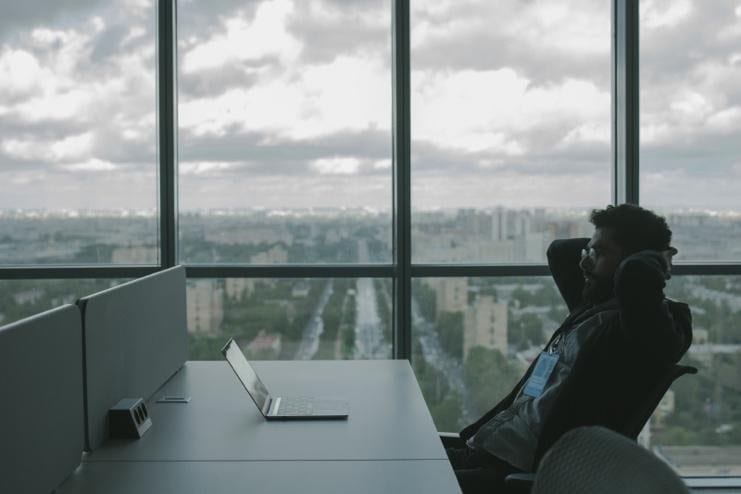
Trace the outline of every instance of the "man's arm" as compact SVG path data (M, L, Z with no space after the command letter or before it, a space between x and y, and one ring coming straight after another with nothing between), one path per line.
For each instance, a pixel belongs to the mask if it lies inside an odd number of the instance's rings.
M657 358L664 358L671 362L677 362L691 344L691 316L686 305L666 301L664 293L665 281L667 274L667 263L662 254L656 251L646 250L627 257L618 268L615 275L615 292L619 307L621 328L628 340L638 345L637 349L655 353Z
M585 248L589 242L589 238L578 238L574 239L554 240L550 245L547 251L548 264L552 275L557 286L570 312L574 310L580 303L584 286L584 279L579 267L579 263L581 259L581 250Z

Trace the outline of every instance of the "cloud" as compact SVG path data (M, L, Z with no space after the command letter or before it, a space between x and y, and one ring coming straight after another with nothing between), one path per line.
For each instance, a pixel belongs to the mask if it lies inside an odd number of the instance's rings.
M84 16L101 5L107 3L102 0L66 0L62 2L45 0L26 0L18 2L7 2L3 4L3 14L0 18L0 33L4 33L7 38L19 32L26 32L28 28L51 23L60 24L70 22L65 19L75 19Z
M344 205L390 207L391 131L390 3L383 0L216 0L209 2L179 0L180 95L179 122L181 205L189 207L214 207L245 204L276 206ZM412 166L415 207L500 204L603 205L610 199L610 1L431 0L412 3ZM45 2L10 3L0 20L0 178L14 189L0 199L1 205L46 204L60 206L136 207L156 201L157 139L154 1L149 0ZM730 184L741 185L736 172L741 149L736 136L741 120L741 33L737 3L641 2L641 158L646 201L672 199L656 184L689 182L697 203L733 203L730 185L702 192L697 183L719 184L724 174Z
M186 74L216 68L227 65L259 60L276 56L283 64L290 63L296 59L301 49L301 44L286 31L286 21L293 9L293 3L288 0L270 0L260 4L254 14L254 18L249 20L239 16L224 21L224 33L216 35L206 41L200 40L186 41L180 46L183 51L181 69Z
M352 2L310 0L295 3L294 14L288 20L287 28L302 43L301 62L306 63L329 63L340 54L362 56L383 56L390 68L391 48L391 39L389 32L391 21L391 3L383 0L356 0Z
M108 172L117 170L118 167L113 163L93 158L87 161L69 164L61 166L63 169L75 172L81 171L88 172Z
M38 82L44 75L41 67L37 59L32 54L27 51L19 49L11 49L6 47L0 53L0 92L6 96L3 99L7 100L19 96L26 95L34 91Z
M270 131L277 137L296 139L309 139L338 132L391 127L391 105L389 72L380 59L364 59L341 56L329 63L305 67L301 70L289 69L274 77L266 77L254 86L230 89L223 93L212 97L202 97L183 102L179 108L180 126L196 135L213 135L222 136L237 129L243 132Z
M535 155L558 146L566 147L592 141L609 145L610 96L608 91L587 80L568 79L557 84L535 85L512 69L504 68L496 71L461 71L450 74L430 71L413 73L412 135L418 140L424 140L457 149L465 153L488 151L494 156L505 157Z
M640 3L640 17L642 26L648 29L667 28L675 27L681 23L685 22L689 19L693 9L693 2L690 0L645 0Z
M610 4L606 1L523 2L511 0L498 2L485 2L473 1L412 4L412 65L415 70L424 70L430 67L437 70L494 69L508 67L539 84L571 77L576 73L609 86L610 66Z
M334 157L330 158L322 158L314 161L311 165L313 169L317 171L321 175L356 175L360 168L361 162L357 158L351 157Z
M208 161L201 161L195 162L191 161L189 162L180 162L178 168L179 174L184 176L191 175L197 176L206 175L212 177L217 175L221 176L226 172L242 169L249 167L247 163L228 162Z
M26 161L38 160L54 162L68 162L77 160L89 156L91 149L93 136L91 132L86 132L81 134L70 136L59 140L41 141L37 139L29 140L23 140L9 139L0 141L0 147L8 156Z

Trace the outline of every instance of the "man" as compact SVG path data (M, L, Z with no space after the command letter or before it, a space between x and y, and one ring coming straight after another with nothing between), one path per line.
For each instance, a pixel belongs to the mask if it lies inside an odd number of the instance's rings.
M671 257L678 251L670 246L671 232L663 218L637 206L624 204L593 211L590 219L596 229L591 239L555 240L548 249L549 268L570 312L548 344L509 395L477 421L462 430L459 442L447 446L448 455L464 492L494 492L508 473L534 470L541 454L566 431L580 425L602 425L616 430L650 392L658 378L686 352L691 342L691 316L687 305L666 299L663 290L671 269Z

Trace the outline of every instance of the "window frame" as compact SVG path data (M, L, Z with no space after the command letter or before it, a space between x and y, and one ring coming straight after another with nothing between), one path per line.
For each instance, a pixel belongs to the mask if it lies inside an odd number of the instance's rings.
M393 156L392 174L393 256L389 264L251 265L234 264L220 265L185 265L188 278L388 278L393 280L393 358L411 360L412 346L411 291L412 278L542 276L551 274L545 263L507 263L437 264L413 263L411 256L411 185L410 162L411 135L410 112L410 0L390 0L392 4L392 114ZM178 239L177 78L177 0L157 0L157 62L159 194L159 265L116 265L0 267L0 280L38 279L121 278L140 277L178 264ZM632 0L611 0L612 130L612 203L639 203L639 2ZM675 275L741 275L741 263L694 262L675 265Z
M411 282L412 278L433 277L545 276L550 274L546 263L473 263L467 264L413 263L411 256L411 186L410 159L411 139L410 106L411 97L410 78L410 0L390 0L392 4L392 86L393 184L392 188L393 244L392 262L385 264L328 264L252 265L236 264L214 265L186 265L187 277L194 278L232 277L257 278L316 278L369 277L392 278L394 285L394 358L410 360L411 356ZM157 59L159 202L159 265L100 265L0 267L0 280L36 279L131 278L143 276L178 264L177 57L177 0L157 0ZM632 0L611 0L612 28L612 99L612 203L639 203L639 3ZM677 263L674 269L676 275L741 275L741 263L723 262Z

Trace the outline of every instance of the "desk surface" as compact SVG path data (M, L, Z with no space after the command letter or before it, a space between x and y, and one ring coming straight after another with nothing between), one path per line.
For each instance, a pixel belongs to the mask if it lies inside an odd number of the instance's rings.
M447 494L460 492L456 479L447 460L403 461L290 461L184 462L105 462L83 463L54 494L156 494L167 493L190 494L232 494L236 492L268 494L279 493L326 494L338 493L379 494L422 492L432 494Z
M151 461L346 460L443 460L447 458L408 361L272 361L254 362L256 370L270 391L278 395L302 395L346 399L350 406L349 420L331 421L265 421L226 362L189 362L154 395L148 404L153 425L141 440L108 440L103 446L83 458L85 462L120 460ZM192 398L185 404L155 402L161 395L184 395Z

